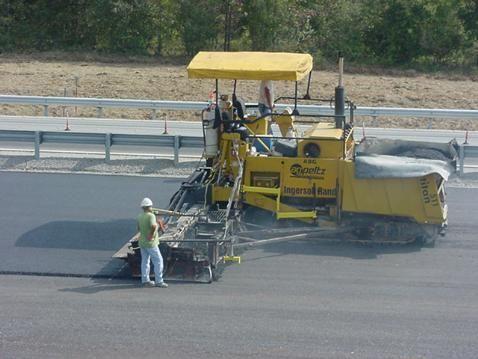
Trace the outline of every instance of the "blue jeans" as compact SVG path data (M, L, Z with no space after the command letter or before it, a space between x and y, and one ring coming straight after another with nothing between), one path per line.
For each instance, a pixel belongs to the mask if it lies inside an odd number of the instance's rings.
M258 109L260 113L261 116L272 113L272 109L264 104L262 103L258 103Z
M258 107L260 114L260 116L264 116L272 113L272 109L264 104L260 103L258 103ZM268 121L268 131L267 131L269 135L272 135L273 133L271 126L270 121Z
M150 259L152 260L154 268L155 278L156 283L161 283L163 280L162 276L163 268L163 259L159 250L158 246L150 248L140 248L141 254L141 277L142 283L150 282Z

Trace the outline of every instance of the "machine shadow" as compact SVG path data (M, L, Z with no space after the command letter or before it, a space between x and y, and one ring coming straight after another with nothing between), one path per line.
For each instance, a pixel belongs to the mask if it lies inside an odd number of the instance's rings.
M143 288L139 278L129 278L125 275L120 278L116 277L112 278L102 278L94 277L90 279L91 284L77 287L65 288L59 289L60 292L71 292L89 295L107 291L114 291L134 289L135 290L159 290L159 288ZM183 281L167 280L168 284L175 287L182 286L187 286L206 285L203 283L196 283L188 281Z
M314 255L319 257L323 256L344 257L360 260L367 259L375 259L382 255L411 253L420 251L425 247L433 246L415 243L403 245L391 245L363 244L347 242L319 241L308 240L310 241L298 241L284 242L265 245L261 247L264 255L249 260L251 261L260 260L261 258L288 255Z
M345 242L344 243L330 242L306 241L292 241L265 245L259 248L263 254L250 258L244 257L244 262L260 261L261 259L291 255L314 255L318 257L324 256L345 257L360 260L364 260L376 259L381 255L407 253L416 252L427 246L418 244L398 245L368 245ZM59 289L63 292L73 292L83 294L94 294L105 291L110 291L136 289L141 289L140 280L137 278L131 278L128 266L126 264L120 269L117 268L117 260L112 260L99 272L97 276L90 279L92 284L78 287ZM185 285L198 285L197 283L176 281L172 281L174 286ZM238 250L236 254L241 255L245 254L250 250ZM111 277L107 278L102 277L102 273L110 273ZM226 274L228 265L225 265L222 274ZM111 274L113 270L115 273Z
M132 279L119 279L111 278L113 279L103 278L91 278L90 281L93 284L78 287L64 288L58 290L61 292L71 292L83 294L94 294L105 291L116 291L121 290L136 289L141 288L140 281Z
M55 221L44 224L25 233L19 237L15 244L16 248L17 247L50 248L88 250L117 250L130 238L135 234L135 223L134 219L121 219L105 222L69 221Z

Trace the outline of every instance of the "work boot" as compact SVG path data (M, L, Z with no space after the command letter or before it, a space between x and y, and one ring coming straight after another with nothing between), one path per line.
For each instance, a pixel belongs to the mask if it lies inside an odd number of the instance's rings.
M155 282L153 281L146 281L148 282L143 282L142 285L144 287L153 287L155 286Z
M158 287L163 288L167 288L168 286L168 284L164 282L159 282L158 284L157 282L155 286Z

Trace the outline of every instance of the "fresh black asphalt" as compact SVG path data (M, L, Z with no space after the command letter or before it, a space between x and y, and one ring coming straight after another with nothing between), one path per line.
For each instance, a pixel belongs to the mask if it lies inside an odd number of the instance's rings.
M81 275L115 275L124 262L111 259L112 254L130 239L136 232L135 218L140 209L139 204L144 196L152 197L155 206L165 207L171 195L180 185L181 179L163 179L140 177L51 174L32 173L28 174L1 172L0 177L0 229L0 271L44 273L57 273Z
M210 285L171 283L168 289L141 289L134 280L117 279L0 275L0 358L46 357L51 358L118 358L122 357L189 358L476 358L478 354L478 257L477 231L478 188L449 188L450 225L448 234L438 240L434 247L374 247L346 244L295 242L271 245L244 252L242 263L227 267L221 280ZM0 270L92 274L115 274L121 266L109 257L134 233L134 219L140 199L147 194L160 206L165 206L169 197L181 181L176 179L104 176L0 173Z

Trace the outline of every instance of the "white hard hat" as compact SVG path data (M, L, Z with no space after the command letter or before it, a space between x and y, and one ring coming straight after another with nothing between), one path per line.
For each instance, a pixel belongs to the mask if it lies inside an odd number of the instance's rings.
M141 207L149 207L153 206L153 203L151 199L146 197L147 198L144 198L141 202Z

